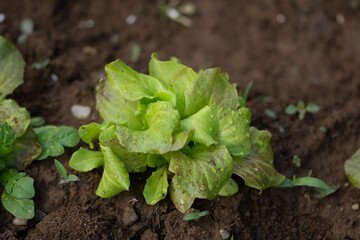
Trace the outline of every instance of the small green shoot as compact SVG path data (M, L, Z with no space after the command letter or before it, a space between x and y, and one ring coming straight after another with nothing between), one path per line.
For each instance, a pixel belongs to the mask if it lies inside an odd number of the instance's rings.
M190 3L185 3L179 6L176 5L178 4L165 4L159 5L159 8L160 14L168 18L181 24L186 27L191 27L193 23L191 19L183 15L192 15L196 13L196 7L193 3L189 2Z
M319 130L325 134L327 133L327 128L325 126L321 126L320 125Z
M244 107L246 106L246 102L250 91L253 84L253 81L250 81L247 86L243 94L240 90L238 99L239 101L240 107Z
M141 54L141 49L140 45L137 44L133 46L131 54L131 60L134 64L135 63L139 60L140 52Z
M21 23L20 27L21 33L22 34L18 37L17 42L20 44L25 44L29 36L34 30L34 22L30 19L24 19Z
M256 99L258 101L262 102L269 103L273 101L273 98L270 96L265 96L259 95L261 96L257 96Z
M288 187L290 188L298 186L305 186L314 187L321 195L321 197L325 197L335 192L339 187L338 185L334 186L329 186L321 180L317 178L311 177L306 177L296 178L294 174L293 180L289 179L285 179L282 184L281 184L275 187Z
M31 127L39 127L45 124L45 119L42 117L33 117L30 119L30 123Z
M317 104L313 103L309 103L306 107L303 101L298 101L297 106L296 106L292 104L288 105L285 110L285 113L289 115L293 115L297 113L299 114L299 119L302 120L304 119L306 112L313 113L319 112L320 108Z
M293 155L292 163L298 168L302 167L301 166L301 160L297 155Z
M50 60L48 57L47 59L41 62L35 62L31 64L31 68L34 69L41 70L39 69L44 69L49 65L50 61Z
M277 114L273 111L270 109L266 109L265 112L267 116L274 120L278 119L277 118Z
M63 178L64 179L60 180L59 184L61 184L77 181L81 180L77 177L78 176L72 174L68 175L65 168L58 160L54 159L54 162L56 167L60 174Z
M230 239L230 240L234 240L234 236L232 235Z
M198 221L200 218L205 216L209 214L209 211L205 210L207 211L197 212L189 213L184 216L183 220L189 221L190 220L194 220Z

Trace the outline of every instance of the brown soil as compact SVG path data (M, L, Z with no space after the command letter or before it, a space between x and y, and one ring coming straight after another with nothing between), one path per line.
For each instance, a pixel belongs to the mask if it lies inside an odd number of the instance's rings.
M197 200L193 207L200 210L209 210L210 214L197 222L182 221L182 214L175 209L169 198L154 206L147 206L142 195L146 174L132 174L131 190L109 199L96 198L95 191L101 175L100 169L86 174L76 173L82 181L58 186L59 177L51 159L35 162L26 172L35 179L36 196L35 200L36 208L47 215L42 219L31 220L26 228L12 225L13 217L0 206L0 239L221 239L220 229L226 229L237 239L360 239L359 211L352 210L352 205L360 202L360 191L348 185L343 168L344 161L360 147L360 17L359 10L352 10L348 1L303 0L293 1L266 0L258 1L233 0L223 1L194 1L198 9L196 15L191 17L194 22L193 27L187 28L159 16L156 1L110 1L23 0L13 1L0 0L0 13L6 14L6 21L0 24L0 34L14 42L19 34L21 19L30 18L35 22L35 30L25 45L18 46L28 64L25 76L25 83L11 96L34 115L44 116L49 124L78 126L94 121L101 121L94 108L95 100L94 88L104 71L105 64L119 57L140 72L147 72L147 65L151 52L158 52L161 59L177 56L186 64L195 68L222 67L222 71L229 73L231 81L237 83L242 90L250 80L255 80L248 104L253 114L253 124L257 127L270 130L274 136L272 141L277 169L288 177L309 175L320 178L330 185L340 184L340 190L324 199L318 199L316 191L307 187L288 189L271 188L259 195L257 191L244 186L240 178L236 178L241 187L240 192L233 197L216 199L212 201ZM299 100L315 102L322 107L319 113L306 116L302 122L295 117L284 114L285 107L291 103L295 104ZM91 118L83 121L75 120L69 109L74 104L90 105L93 111ZM51 57L51 64L44 70L30 69L31 62L44 60ZM141 54L138 63L130 63L131 48L136 44L141 45ZM59 158L70 172L75 172L68 167L68 161L74 149L68 149L65 155ZM79 22L94 19L94 28L79 30ZM264 112L267 107L278 113L278 120L272 120ZM302 159L301 167L297 168L291 163L294 153ZM127 25L125 19L130 14L135 14L138 20L132 25ZM259 95L273 97L273 103L257 101ZM286 17L284 24L277 21L278 13ZM55 82L49 77L52 72L59 76L59 80ZM319 130L320 125L329 129L326 135ZM111 36L118 34L118 43L111 42ZM132 205L133 198L139 200Z

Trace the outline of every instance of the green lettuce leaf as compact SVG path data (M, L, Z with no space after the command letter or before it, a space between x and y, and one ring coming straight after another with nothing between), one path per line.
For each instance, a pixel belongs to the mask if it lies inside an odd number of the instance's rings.
M120 94L113 88L111 86L107 78L102 80L99 84L97 88L96 101L96 107L101 116L105 122L113 122L120 125L125 124L132 129L140 130L144 127L143 116L141 110L141 106L139 101L130 101L128 100Z
M273 162L273 154L270 143L271 135L268 131L261 131L251 126L250 130L251 146L251 150L250 154L246 156L236 157L233 158L234 162L234 171L233 173L243 178L246 185L260 190L260 192L265 189L272 186L276 186L280 184L284 181L285 177L277 172L274 167Z
M15 140L13 148L11 152L4 157L5 162L7 167L14 168L18 170L23 170L33 162L42 152L42 148L35 133L33 129L29 126L24 134L20 137Z
M157 154L163 154L167 152L179 150L185 146L189 141L189 137L191 137L193 132L189 131L179 133L177 137L172 136L179 127L179 114L173 107L172 103L168 102L159 101L154 103L150 104L149 109L145 116L145 120L150 129L144 131L132 130L123 126L118 126L115 132L119 140L120 144L130 152L135 152Z
M89 144L90 148L93 149L94 147L93 141L99 138L101 131L101 125L93 122L94 123L89 123L91 124L81 126L78 131L80 137L85 143Z
M220 191L219 194L221 196L232 196L236 194L239 190L238 184L231 178L230 178L226 184L223 187Z
M225 146L216 145L209 147L199 145L192 148L189 155L186 155L181 152L176 152L170 153L171 157L169 170L174 173L170 188L170 195L172 200L178 209L182 212L186 212L191 206L195 198L200 198L213 199L228 181L232 173L233 167L233 162L231 156Z
M167 193L168 186L169 186L167 178L167 166L163 166L154 171L151 176L147 179L146 184L144 188L143 194L146 201L149 205L154 205L159 201L165 198Z
M102 177L96 192L97 195L104 198L108 198L114 196L119 193L125 190L129 190L130 182L129 175L125 167L124 163L120 161L116 154L108 147L101 146L101 150L104 156L104 169Z
M195 133L192 139L194 141L208 146L215 144L225 145L231 154L235 156L240 156L249 154L250 150L250 140L249 129L251 114L250 110L246 108L240 108L236 111L228 108L223 108L216 105L207 106L188 118L181 120L181 129L186 130L195 129Z
M28 127L30 123L30 115L28 111L24 108L21 108L15 101L11 100L1 100L0 103L0 120L5 121L10 124L10 125L14 131L17 137L19 137L23 134L24 134Z
M0 101L7 95L13 92L13 90L17 88L23 81L25 63L20 53L13 44L12 44L7 40L0 35Z
M14 146L14 141L16 140L16 136L15 133L12 128L8 123L4 121L0 121L0 157L4 157L5 156L13 150Z
M360 188L360 149L355 152L355 153L351 158L346 161L344 166L345 168L345 173L352 185L353 184L356 188Z
M101 166L103 166L104 162L104 157L102 152L100 151L92 151L82 148L81 148L75 152L72 156L69 162L69 166L74 169L80 172L87 172L92 170Z

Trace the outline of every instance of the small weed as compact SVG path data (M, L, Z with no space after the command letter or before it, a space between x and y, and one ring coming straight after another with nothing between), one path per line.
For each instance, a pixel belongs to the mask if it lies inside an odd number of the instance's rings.
M163 4L159 5L159 10L161 14L162 15L168 18L181 24L186 27L191 27L192 25L192 21L190 18L183 16L186 15L192 15L196 13L196 7L193 3L189 2L178 6L177 4Z
M60 180L59 184L61 184L77 181L81 180L77 177L78 176L72 174L68 175L65 169L65 168L58 160L54 159L54 162L56 167L60 174L63 178L64 179Z
M273 111L270 109L266 109L265 112L267 116L274 120L278 119L277 118L277 114Z
M186 221L193 220L199 220L200 218L205 216L209 214L209 211L205 210L207 211L197 212L189 213L184 216L183 220L188 220Z
M31 64L31 68L34 69L41 70L39 69L44 69L49 65L50 61L50 59L48 58L43 61L41 62L35 62Z
M293 155L293 159L292 162L295 166L299 168L300 166L301 168L301 160L297 155Z
M240 106L241 107L245 107L246 105L246 103L248 96L249 93L253 84L253 81L250 81L247 86L243 94L240 90L238 100L239 100Z
M304 119L306 112L313 113L319 112L320 108L317 104L313 103L309 103L306 107L303 101L298 101L297 106L296 106L292 104L288 105L285 110L285 113L289 115L293 115L297 113L299 114L299 119L302 120Z
M140 45L137 44L133 46L131 54L131 60L134 64L135 63L139 60L140 52L141 54L141 49Z
M325 126L321 126L320 125L319 130L325 134L327 133L327 128Z

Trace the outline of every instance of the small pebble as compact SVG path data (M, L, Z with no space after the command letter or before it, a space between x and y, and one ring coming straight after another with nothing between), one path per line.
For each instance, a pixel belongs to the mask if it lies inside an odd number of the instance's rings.
M0 23L4 22L5 20L5 14L4 13L0 13Z
M51 72L50 77L54 82L56 82L60 79L58 77L55 73L52 73Z
M286 21L286 16L284 14L280 13L278 15L277 13L276 19L278 23L285 23Z
M134 24L136 22L137 18L134 14L132 14L128 16L127 15L126 22L129 26L130 25Z
M220 233L223 239L228 239L230 237L230 233L224 229L220 229Z
M352 210L356 211L359 210L359 204L353 204L352 206Z
M336 17L337 22L340 24L344 24L345 22L345 18L343 14L339 13L338 13Z
M350 183L349 185L349 182L345 182L344 185L344 187L349 187Z
M89 117L91 112L91 108L88 106L77 105L73 105L71 108L71 111L74 117L80 119L85 119Z
M15 217L13 221L13 224L17 226L26 226L28 221L27 219L23 219L17 218Z

